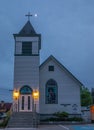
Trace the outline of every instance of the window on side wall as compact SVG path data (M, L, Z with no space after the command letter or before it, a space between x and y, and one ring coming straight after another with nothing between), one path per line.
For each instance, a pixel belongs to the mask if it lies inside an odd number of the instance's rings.
M54 67L55 66L52 65L48 66L48 71L54 71Z
M56 81L52 79L51 79L47 81L46 86L46 87L45 91L46 89L45 94L46 98L45 96L46 101L45 99L46 104L57 104L58 102L58 89Z

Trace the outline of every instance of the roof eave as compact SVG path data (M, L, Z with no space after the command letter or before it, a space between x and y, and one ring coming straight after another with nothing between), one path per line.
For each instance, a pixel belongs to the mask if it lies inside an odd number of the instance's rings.
M37 36L40 37L42 35L40 34L13 34L14 37L33 37Z

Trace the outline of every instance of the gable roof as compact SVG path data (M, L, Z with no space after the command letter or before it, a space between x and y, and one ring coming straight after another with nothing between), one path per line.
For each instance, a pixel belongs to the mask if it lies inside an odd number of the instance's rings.
M40 69L49 61L51 60L55 62L58 66L71 76L80 86L84 86L71 72L63 65L53 56L52 55L50 56L40 65Z

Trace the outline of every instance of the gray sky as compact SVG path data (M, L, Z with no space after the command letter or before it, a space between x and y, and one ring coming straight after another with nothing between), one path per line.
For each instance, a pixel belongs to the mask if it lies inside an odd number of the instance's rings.
M42 41L41 58L41 63L50 55L52 55L56 57L67 69L87 87L89 88L94 87L94 57L93 59L94 51L94 0L0 0L0 87L3 88L12 89L13 87L13 79L14 51L14 39L12 34L14 33L18 33L27 21L27 19L25 16L29 11L33 14L37 13L38 17L37 18L33 17L31 18L31 22L37 33L41 33L42 37Z

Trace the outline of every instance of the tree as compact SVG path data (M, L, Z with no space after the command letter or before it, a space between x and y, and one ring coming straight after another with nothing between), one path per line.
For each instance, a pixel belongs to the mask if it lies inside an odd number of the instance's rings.
M92 103L92 97L90 92L88 88L86 87L81 87L81 106L90 106Z

